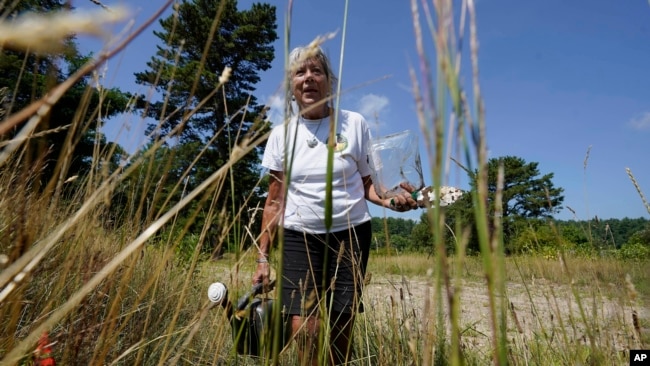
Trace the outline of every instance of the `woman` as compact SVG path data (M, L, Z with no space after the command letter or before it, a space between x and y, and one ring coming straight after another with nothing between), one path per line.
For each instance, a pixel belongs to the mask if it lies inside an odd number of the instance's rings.
M298 47L291 52L288 80L290 98L298 105L298 113L293 113L288 123L274 128L268 140L262 163L270 172L269 191L264 208L257 269L253 279L254 284L268 281L270 248L279 224L283 227L282 303L284 314L288 316L293 337L297 340L301 364L318 364L320 321L329 321L331 348L325 358L332 364L341 364L350 360L351 338L355 313L363 311L360 299L371 240L370 216L366 200L378 205L398 211L406 211L418 206L407 192L391 199L383 199L378 196L371 181L367 155L370 132L367 123L360 114L346 110L334 111L327 103L336 80L327 57L319 47ZM334 148L334 161L332 175L332 216L329 231L326 225L325 214L328 144ZM334 141L329 141L330 127L334 122L334 113L338 114Z

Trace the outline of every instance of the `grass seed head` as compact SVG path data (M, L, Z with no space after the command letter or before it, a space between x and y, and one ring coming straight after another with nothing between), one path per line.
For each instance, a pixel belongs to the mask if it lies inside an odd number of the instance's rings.
M223 71L221 75L219 77L219 84L222 85L228 82L232 72L232 68L226 66Z
M52 53L62 50L66 39L73 35L89 35L103 38L107 38L111 35L103 29L105 25L119 22L125 20L129 13L124 7L117 7L111 11L100 10L94 11L78 11L74 12L66 11L53 12L45 14L29 13L10 20L0 20L0 45L4 47L40 53Z

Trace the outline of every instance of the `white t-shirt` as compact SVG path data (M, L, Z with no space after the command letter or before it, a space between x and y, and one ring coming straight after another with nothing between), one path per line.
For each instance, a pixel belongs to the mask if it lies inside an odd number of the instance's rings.
M308 120L301 117L295 117L287 124L274 127L268 140L262 161L262 166L271 170L283 171L289 184L284 215L283 226L288 229L315 234L326 232L325 215L326 184L329 126L332 121L330 117L320 120ZM371 175L367 155L367 147L371 136L366 120L359 114L351 111L341 110L338 117L338 125L336 133L337 143L335 148L332 181L333 210L331 232L340 231L371 220L364 194L362 177ZM308 145L315 137L317 144L313 148ZM296 156L292 163L291 156ZM291 170L291 177L286 173Z

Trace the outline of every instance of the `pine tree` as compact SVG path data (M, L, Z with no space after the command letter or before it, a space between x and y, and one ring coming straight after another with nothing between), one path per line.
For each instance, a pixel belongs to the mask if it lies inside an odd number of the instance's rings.
M160 21L162 30L153 32L160 40L157 53L147 64L147 70L135 74L137 83L154 87L160 99L139 106L145 115L156 121L148 126L148 133L157 138L172 133L174 137L169 145L173 150L175 165L181 170L187 169L202 150L201 157L195 162L186 183L188 191L227 162L232 148L246 137L268 131L270 124L265 119L264 111L253 94L256 83L260 81L259 73L270 68L274 55L273 42L277 39L275 7L267 4L253 4L250 9L239 10L235 0L193 0L180 3L175 9L175 14ZM257 197L256 188L259 178L260 147L253 153L249 154L237 163L228 179L221 187L217 200L232 213L237 213L244 204L255 206L255 200L249 201L250 197ZM219 88L219 78L227 67L232 70L228 82ZM176 185L175 176L164 177L164 184Z
M523 158L512 156L506 156L488 160L488 194L487 198L488 210L488 222L492 223L496 215L499 215L503 226L504 241L507 251L509 248L508 243L516 236L519 231L528 227L528 220L543 219L550 218L561 209L561 205L564 200L563 189L559 187L555 187L552 181L553 173L541 175L537 162L527 163ZM464 227L474 227L474 214L471 194L465 194L455 203L447 208L446 222L449 227L456 228L457 221ZM504 180L501 193L502 207L496 207L496 196L498 189L498 172L500 166L503 166ZM478 250L478 242L474 234L467 248L471 250ZM478 172L474 172L470 177L473 186Z

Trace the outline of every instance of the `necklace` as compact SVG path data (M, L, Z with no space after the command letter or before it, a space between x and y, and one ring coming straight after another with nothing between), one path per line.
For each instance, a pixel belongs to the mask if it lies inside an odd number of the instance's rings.
M315 133L312 134L312 138L306 140L307 144L309 148L313 148L317 146L318 142L317 137L318 132L321 126L322 122L324 118L321 118L319 122L318 126L315 132ZM301 117L303 124L304 126L305 124L305 119ZM309 132L309 130L305 125L305 127Z

